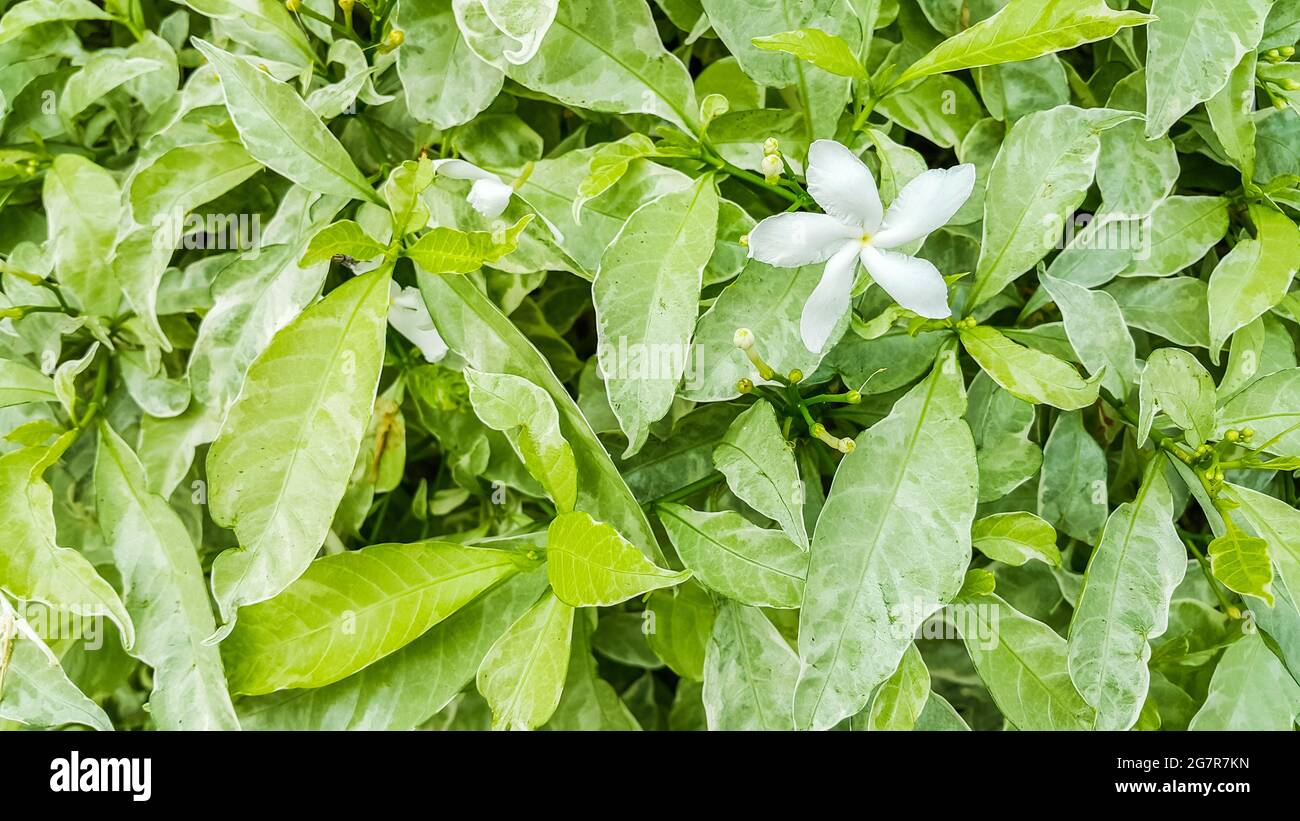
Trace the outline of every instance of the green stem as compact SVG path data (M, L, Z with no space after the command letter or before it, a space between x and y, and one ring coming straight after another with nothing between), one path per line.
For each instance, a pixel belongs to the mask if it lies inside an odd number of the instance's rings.
M744 169L740 168L711 152L705 152L701 154L700 159L718 169L730 175L743 179L752 184L770 191L795 204L803 203L804 199L786 187L769 184L760 176Z
M328 17L312 9L308 6L304 4L297 9L296 13L329 25L335 32L348 38L361 45L366 45L357 34L350 27L346 27L336 21L332 16Z
M662 503L679 501L700 491L711 487L721 482L725 477L720 472L714 472L707 476L660 497L643 504L642 508L651 509Z
M1184 537L1183 542L1195 557L1208 583L1225 614L1240 613L1239 609L1230 603L1221 589L1213 574L1207 559L1191 540Z

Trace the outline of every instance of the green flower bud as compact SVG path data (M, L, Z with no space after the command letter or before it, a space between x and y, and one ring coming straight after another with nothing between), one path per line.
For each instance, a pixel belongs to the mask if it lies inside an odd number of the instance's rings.
M862 399L862 396L858 390L852 390L847 392L844 400L847 404L851 404L855 405L860 403Z
M736 386L737 390L742 394L750 394L754 389L754 383L748 378L742 378L737 381Z
M301 7L301 0L285 0L285 6L288 11L295 13L299 11Z
M803 372L797 368L790 371L788 376L788 380L793 383L799 383L803 378Z
M1235 429L1230 429L1225 432L1224 438L1230 442L1237 442L1240 437L1239 431Z
M1253 428L1249 427L1244 427L1246 428L1241 429L1240 434L1242 440L1248 441L1254 437L1255 432Z

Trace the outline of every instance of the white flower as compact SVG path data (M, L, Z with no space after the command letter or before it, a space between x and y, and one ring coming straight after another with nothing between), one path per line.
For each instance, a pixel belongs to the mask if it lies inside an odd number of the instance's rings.
M448 353L448 347L436 329L418 288L412 287L403 288L395 283L390 281L390 305L388 320L392 327L417 347L428 362L438 362Z
M859 258L871 276L899 305L927 318L950 317L946 283L934 265L927 260L888 250L921 239L948 222L969 197L977 175L972 164L925 171L906 185L884 213L875 181L862 161L846 147L832 140L817 140L810 146L806 175L808 192L826 213L785 213L762 220L749 235L749 257L778 267L796 267L827 261L822 278L804 306L800 330L806 348L817 353L823 349L834 327L848 309Z
M488 219L493 219L501 215L507 207L514 191L513 187L503 182L499 176L460 159L442 159L433 161L436 173L453 179L472 180L473 184L467 198L471 205L479 214Z

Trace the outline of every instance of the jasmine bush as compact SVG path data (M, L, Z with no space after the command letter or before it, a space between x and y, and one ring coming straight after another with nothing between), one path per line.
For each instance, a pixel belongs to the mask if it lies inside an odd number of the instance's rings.
M1292 729L1300 712L1300 371L1296 357L1300 244L1300 2L1290 0L24 0L0 6L0 726L189 729Z

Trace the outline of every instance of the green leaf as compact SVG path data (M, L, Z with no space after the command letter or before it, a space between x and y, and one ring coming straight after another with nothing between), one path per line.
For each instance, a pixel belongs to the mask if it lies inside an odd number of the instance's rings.
M504 72L476 55L458 28L450 0L406 0L398 4L393 14L394 26L405 32L405 41L396 53L398 74L401 79L407 107L415 118L443 130L467 123L490 105L500 92L504 79Z
M795 698L795 722L798 727L828 728L863 709L875 687L892 674L918 627L957 593L970 558L970 529L975 513L978 481L973 440L964 418L965 396L954 350L942 352L931 375L897 402L889 415L856 438L856 448L841 461L814 534L799 630L799 646L802 668Z
M592 288L597 318L599 360L611 407L629 441L622 458L631 457L644 445L651 425L668 412L677 386L685 373L691 336L697 316L703 270L714 250L719 198L711 175L699 178L691 188L662 195L634 212L603 254Z
M1232 71L1226 84L1204 104L1215 134L1227 155L1241 171L1244 182L1250 183L1254 176L1256 128L1253 116L1255 105L1255 91L1257 56L1254 51L1248 51Z
M1090 434L1083 428L1082 412L1069 412L1059 417L1046 443L1038 495L1038 514L1067 535L1090 544L1096 544L1107 518L1107 470L1105 454Z
M561 514L571 512L576 502L577 474L573 452L560 430L558 411L550 396L541 388L521 377L508 374L490 374L467 368L464 373L476 415L490 428L504 432L533 477L544 486Z
M929 78L903 91L897 92L880 101L878 108L883 114L909 131L919 134L937 145L947 148L954 148L959 145L983 115L979 101L966 84L953 77L939 76Z
M1226 402L1218 411L1215 426L1215 438L1221 438L1228 429L1254 428L1255 434L1252 442L1253 446L1281 456L1300 457L1300 368L1290 367L1267 375L1250 384Z
M977 520L972 527L972 545L990 559L1014 566L1020 566L1035 559L1057 567L1061 566L1061 555L1056 546L1056 532L1049 523L1031 513L1025 512L1012 512L989 515Z
M1128 326L1155 334L1175 344L1190 347L1209 347L1208 314L1208 289L1204 281L1188 276L1177 276L1166 278L1147 277L1117 280L1104 288L1117 302Z
M353 163L348 152L293 90L242 58L195 37L194 44L214 66L220 78L227 108L245 146L253 157L276 172L312 191L384 204Z
M315 730L412 730L445 707L470 683L493 642L539 599L547 582L544 568L512 575L496 587L478 597L404 647L340 681L318 688L294 689L240 700L238 708L244 729Z
M575 621L568 669L559 705L544 728L550 730L575 731L590 731L605 730L618 731L641 730L640 726L611 684L600 677L596 660L591 651L592 619L585 618L585 614L577 617Z
M4 685L0 693L0 720L41 728L53 728L68 724L79 724L98 730L113 730L111 721L102 708L84 694L68 676L59 664L51 660L49 649L20 633L13 636L10 645L4 637L9 634L0 628L0 658L7 658L0 681ZM0 603L0 609L8 608L8 602ZM8 613L0 616L2 625Z
M1123 401L1138 382L1134 340L1127 328L1124 316L1114 298L1104 291L1094 291L1044 274L1039 278L1061 311L1066 332L1072 346L1087 370L1098 378L1113 397Z
M143 467L136 455L110 426L101 422L94 476L96 509L105 541L124 582L126 607L135 625L137 640L132 653L154 668L150 712L159 730L239 729L217 648L202 643L216 628L198 555L184 523L163 498L150 490Z
M54 383L51 378L26 363L9 359L0 359L0 408L37 402L49 402L58 401Z
M1191 721L1190 730L1268 730L1291 731L1300 709L1300 686L1289 674L1258 633L1248 633L1228 647L1215 669L1205 701Z
M206 459L212 520L234 530L240 545L217 556L212 568L212 587L222 619L230 627L238 607L263 601L281 592L306 569L325 539L335 510L345 490L371 412L383 356L390 270L380 269L344 283L281 330L250 367L242 389Z
M315 234L310 241L304 254L297 264L299 267L306 268L330 261L333 257L340 255L346 256L358 261L368 261L384 254L387 250L386 246L373 238L354 220L343 220L331 224Z
M28 29L46 22L88 20L112 20L112 16L88 0L27 0L11 6L0 19L0 44L12 40Z
M684 383L681 395L694 401L721 401L733 399L740 395L735 383L742 378L755 378L757 372L742 350L735 347L733 339L737 329L755 325L755 317L766 317L755 345L763 358L778 372L785 374L797 369L806 374L813 374L848 326L848 315L831 334L825 351L818 353L808 351L799 333L799 322L804 305L818 282L824 265L819 264L795 268L776 268L750 259L737 279L726 287L697 323L690 352L691 362L696 363L690 378Z
M1264 539L1248 535L1235 526L1229 517L1227 532L1216 537L1208 546L1207 553L1213 575L1228 588L1242 595L1251 595L1262 599L1271 606L1273 602L1272 584L1274 572L1269 552L1269 543Z
M958 628L976 670L1005 720L1018 730L1083 730L1092 727L1092 710L1072 684L1067 668L1067 641L1046 625L1018 611L998 596L990 595L950 608L950 614Z
M781 432L772 405L760 400L737 417L713 452L713 461L718 470L723 473L732 492L760 513L778 522L788 535L804 550L809 546L803 515L803 483L799 476L792 449Z
M17 600L40 602L62 611L84 617L108 617L117 625L128 648L135 643L133 623L117 592L97 572L89 560L75 549L59 546L54 511L54 493L42 476L68 446L75 434L69 431L51 447L31 446L0 454L0 517L8 537L6 549L0 552L0 589Z
M636 547L625 539L610 525L593 520L587 513L577 511L556 516L548 529L547 542L548 575L557 597L574 607L610 606L652 590L673 586L690 577L690 571L673 572L658 567L646 559Z
M1268 544L1267 552L1277 565L1279 577L1290 591L1300 590L1300 511L1286 502L1249 488L1228 483L1224 485L1225 492L1257 535L1265 539Z
M402 237L426 227L430 218L429 208L421 201L420 196L432 184L436 173L435 166L426 156L417 161L405 161L393 169L381 190L392 217L394 237Z
M842 38L815 28L804 28L763 37L753 38L752 44L762 50L788 53L832 74L858 79L867 77L866 69L859 61L852 47Z
M485 264L495 262L514 251L518 245L519 238L532 219L532 215L525 215L512 225L499 231L464 231L442 226L434 228L405 250L404 255L411 259L425 271L436 274L465 274L473 272Z
M793 730L794 724L790 706L800 668L799 658L784 638L760 610L736 602L726 601L721 607L709 641L704 670L703 700L709 730Z
M1146 134L1152 139L1165 134L1174 123L1197 104L1209 100L1227 84L1234 69L1246 53L1254 50L1261 38L1265 19L1271 4L1268 0L1154 0L1151 13L1157 18L1148 26Z
M1141 378L1138 441L1143 444L1152 419L1157 412L1164 412L1174 424L1184 431L1189 445L1197 448L1213 434L1216 395L1212 377L1195 357L1185 351L1174 348L1160 348L1149 356Z
M1261 207L1251 207L1250 215L1257 229L1257 238L1239 241L1213 270L1209 282L1210 355L1215 362L1223 345L1232 333L1257 318L1276 305L1284 298L1300 263L1295 249L1300 246L1300 230L1286 215Z
M699 512L678 504L664 503L658 508L664 527L683 561L699 582L726 597L755 607L798 608L802 602L808 556L780 532L758 528L733 511L711 513Z
M492 708L492 725L494 729L536 729L549 721L559 705L567 674L574 617L574 609L549 592L504 632L491 647L478 670L476 687Z
M625 176L633 160L652 155L655 150L654 142L644 135L635 133L615 141L597 146L591 155L586 176L579 185L572 207L572 216L575 223L580 221L582 207L590 200L603 194Z
M76 154L60 154L54 160L44 180L42 199L48 221L50 246L56 278L71 298L71 302L89 313L110 315L119 303L119 290L111 272L110 261L118 227L120 191L117 182L107 170Z
M946 40L908 68L899 79L900 83L932 74L995 64L1028 60L1043 55L1111 37L1123 28L1141 25L1153 20L1153 16L1134 11L1114 11L1102 0L1010 0L999 12Z
M648 614L642 613L643 618L653 617L652 629L643 624L645 639L655 654L680 676L691 681L702 681L706 649L718 609L713 597L700 585L689 580L675 587L652 592L647 600Z
M468 278L435 276L417 269L421 291L439 332L450 348L478 370L522 376L549 393L559 412L561 431L573 450L580 480L576 508L609 523L647 555L657 555L657 543L640 505L568 392L555 376L546 360L505 316Z
M518 552L429 541L403 545L389 544L329 555L312 562L305 572L276 597L244 608L237 625L221 646L232 692L256 695L287 688L318 687L337 682L400 649L486 591L529 565L529 559Z
M931 676L923 659L914 642L908 646L897 669L880 687L874 695L869 707L866 725L868 730L897 730L906 731L916 729L919 720L930 697Z
M1174 527L1175 509L1172 495L1162 472L1164 460L1152 459L1134 501L1121 504L1108 519L1099 543L1089 559L1081 593L1069 628L1068 661L1071 678L1086 702L1095 709L1094 729L1127 730L1136 724L1149 688L1150 639L1163 635L1168 626L1170 601L1187 568L1187 552Z
M1019 120L1010 130L989 173L985 202L982 246L971 290L966 299L965 311L970 312L1036 264L1057 242L1067 218L1078 208L1093 180L1100 152L1100 133L1138 115L1131 112L1061 106L1047 111L1034 113Z
M969 387L967 417L977 450L977 462L980 484L980 502L988 502L1001 498L1028 480L1037 473L1042 461L1042 448L1028 437L1037 416L1032 404L1016 397L1000 387L985 373L980 372L972 381Z
M992 327L980 326L959 329L960 338L964 349L994 381L1014 396L1028 402L1048 404L1063 410L1072 410L1090 405L1097 400L1099 379L1095 377L1085 382L1071 365L1051 355L1019 344Z
M660 116L689 132L694 131L698 110L690 75L679 60L663 48L649 9L643 0L571 0L558 4L558 10L535 57L520 65L495 58L514 43L495 27L482 7L472 3L458 9L458 23L471 48L481 57L503 69L512 80L574 107L619 113L645 113Z

